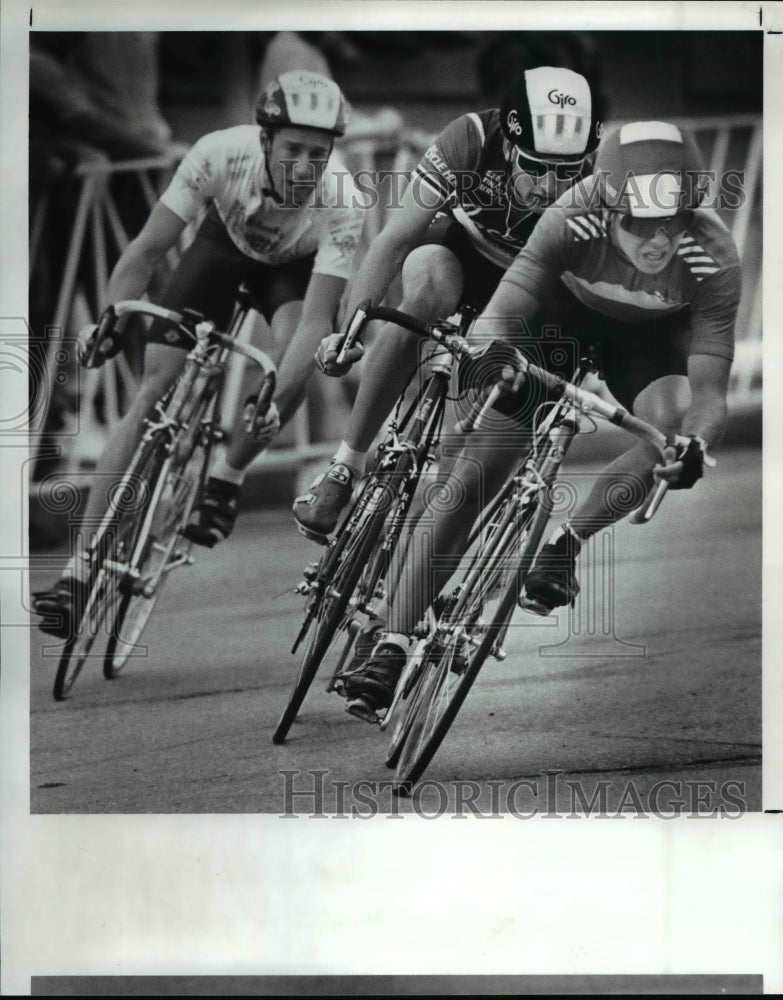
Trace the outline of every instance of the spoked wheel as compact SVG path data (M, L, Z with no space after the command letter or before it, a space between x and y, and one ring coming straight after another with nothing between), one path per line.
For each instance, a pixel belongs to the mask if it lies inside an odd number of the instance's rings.
M441 624L422 652L418 676L413 681L410 692L400 707L403 711L395 727L387 756L387 765L396 767L394 790L401 795L409 794L414 783L420 778L443 740L487 657L493 650L502 657L495 643L502 635L514 609L517 595L516 576L512 574L503 598L498 604L489 627L477 614L471 627L457 626L449 633L450 626ZM466 615L462 621L471 621Z
M57 667L53 689L54 700L61 701L68 695L98 640L104 640L118 612L121 598L117 590L118 580L115 575L100 568L95 576L82 608L75 608L74 621L75 631L65 645Z
M124 597L123 585L129 559L149 509L156 476L165 457L157 442L148 442L141 445L130 467L114 494L92 550L90 581L86 590L83 607L73 609L74 633L66 643L57 668L53 691L55 700L62 700L71 690L87 659L91 656L105 661L109 640L114 635Z
M428 643L422 641L407 662L405 670L401 678L393 701L387 714L391 724L391 735L385 760L386 767L395 768L399 760L400 753L407 737L411 724L416 717L416 708L423 689L421 682L427 662L424 656ZM397 705L405 706L398 711ZM381 727L385 728L386 719Z
M145 648L137 644L161 594L169 573L176 568L190 563L191 542L182 535L201 487L206 460L206 449L200 444L184 465L174 462L161 470L165 478L161 484L151 483L149 488L158 492L145 537L134 544L134 538L128 538L123 545L123 552L131 552L131 570L121 584L122 594L113 627L110 634L103 663L103 674L108 679L116 678L128 661L145 656Z
M382 529L385 514L382 510L369 515L367 524L342 546L329 554L315 584L315 589L308 615L310 619L302 663L288 702L272 737L274 744L283 743L319 668L339 628L348 625L346 613L366 563ZM347 636L347 641L352 642L351 636Z
M395 791L399 794L409 794L439 748L487 657L504 658L502 643L518 599L520 571L527 573L546 521L546 512L533 502L521 511L513 501L499 505L497 518L475 539L476 551L457 588L440 599L441 609L430 635L421 645L412 661L413 671L407 671L393 709L392 736L387 755L387 766L396 766ZM513 487L510 483L506 489L509 498Z

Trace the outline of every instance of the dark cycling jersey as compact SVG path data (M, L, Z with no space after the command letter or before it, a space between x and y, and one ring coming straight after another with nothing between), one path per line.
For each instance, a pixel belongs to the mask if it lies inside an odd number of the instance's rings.
M734 330L741 291L741 269L738 254L730 233L712 210L698 209L672 260L659 274L646 274L637 269L614 243L608 231L609 213L598 206L594 193L595 180L589 177L565 194L543 214L527 246L519 254L497 289L505 304L514 299L509 284L522 289L541 304L553 299L560 283L589 311L629 325L650 324L651 336L655 336L656 323L671 316L685 321L690 331L690 353L714 355L733 360Z
M414 171L414 175L433 196L432 207L443 207L468 234L474 247L492 263L503 268L508 267L529 238L541 216L540 212L524 208L515 200L509 186L509 170L503 151L503 138L497 108L474 113L468 113L452 121L429 147Z

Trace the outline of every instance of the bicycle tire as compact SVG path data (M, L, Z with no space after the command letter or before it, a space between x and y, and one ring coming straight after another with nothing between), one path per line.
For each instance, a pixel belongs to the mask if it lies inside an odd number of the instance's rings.
M502 550L519 553L513 557L520 564L517 570L509 573L503 593L489 625L482 625L484 634L462 669L455 669L457 646L443 643L438 630L429 642L443 645L435 654L426 649L423 655L425 663L420 679L400 724L403 729L401 736L396 734L398 746L393 741L388 754L396 768L393 789L397 794L408 795L437 752L466 698L482 666L513 615L519 592L520 582L532 564L549 518L549 511L536 500L515 526L508 539L502 537L502 526L498 533L498 553L502 556ZM487 582L482 580L483 569L477 564L472 564L466 574L472 574L472 585L479 593L463 592L460 598L467 627L456 613L450 625L463 625L465 633L471 626L471 620L481 613L486 603ZM507 511L507 517L514 517L513 507ZM464 656L466 645L462 645L460 655ZM521 552L519 546L527 533ZM494 559L497 553L489 552Z
M78 609L74 619L74 633L67 641L58 663L53 688L54 699L61 702L68 695L92 650L99 634L108 639L114 628L122 597L120 592L121 576L106 566L110 563L121 563L124 555L134 546L151 498L147 485L156 468L152 465L163 460L156 440L141 443L111 502L93 549L93 561L89 586L82 609Z
M89 656L109 609L109 596L107 592L107 576L101 568L95 576L92 586L84 602L84 607L77 620L74 634L67 640L58 662L53 687L53 696L56 701L63 701L70 692Z
M377 547L389 515L401 500L399 484L412 481L408 478L414 467L414 489L409 491L404 505L409 507L423 469L422 459L429 449L442 424L447 382L432 375L418 400L411 404L398 429L401 433L410 423L413 427L409 448L398 456L390 469L382 468L383 457L370 475L362 493L345 519L335 547L328 555L321 585L327 593L331 589L340 596L335 602L322 597L310 622L307 617L294 646L294 651L304 636L308 635L301 668L288 703L273 734L273 743L283 743L324 658L341 625L348 626L346 612L363 577L366 581L364 593L355 603L361 604L370 598L380 576L377 572L381 553ZM353 528L355 535L348 544L353 547L344 553L341 548L343 529L350 524L358 506L369 499L370 513L365 515L366 520ZM336 673L349 655L356 633L348 635L347 644L338 660L327 688L333 690ZM373 489L388 490L391 483L391 495L384 504L383 497L374 505L367 491ZM426 418L416 418L419 407L428 396L434 405L426 408ZM339 559L339 563L333 573L330 566Z
M143 547L131 569L138 574L138 580L127 579L105 653L103 664L103 676L109 680L116 679L130 659L160 597L170 571L172 559L178 566L189 562L192 543L182 535L205 479L212 445L212 424L204 424L210 411L213 424L218 406L216 390L207 388L193 409L184 432L175 443L175 453L170 463L166 463L167 444L160 441L161 457L155 469L156 479L151 485L150 496L158 496ZM158 582L151 592L145 593L143 580ZM156 478L164 474L166 480L159 490Z
M319 600L318 609L310 626L301 666L289 699L272 736L272 743L279 744L284 742L327 651L342 621L367 558L382 529L385 516L384 511L374 511L370 516L370 524L344 548L340 564L331 578L325 581L326 593ZM327 594L330 590L334 592L334 597Z

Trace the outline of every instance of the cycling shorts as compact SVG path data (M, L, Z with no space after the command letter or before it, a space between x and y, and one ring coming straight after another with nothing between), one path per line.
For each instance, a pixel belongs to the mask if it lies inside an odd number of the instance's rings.
M480 313L491 298L504 274L505 270L491 262L476 249L465 229L445 213L438 213L415 246L438 245L443 246L454 254L460 263L463 273L463 289L459 305L469 305Z
M213 321L220 330L226 329L232 317L238 288L244 282L250 290L254 307L270 322L278 308L288 302L303 300L311 276L315 254L280 265L262 264L246 256L232 242L215 209L211 207L199 228L194 240L183 254L178 265L170 276L159 304L177 310L188 308L198 311ZM148 342L189 349L193 343L163 319L157 319L152 322L147 338Z
M542 307L538 322L528 334L515 339L515 344L533 362L565 378L571 378L580 359L592 346L597 348L601 373L611 393L623 407L632 412L635 398L652 382L669 375L687 375L690 335L687 312L633 324L623 323L589 310L561 286L556 299ZM533 387L528 382L515 396L505 397L496 404L496 409L525 425L529 424L531 410L548 397L544 390Z

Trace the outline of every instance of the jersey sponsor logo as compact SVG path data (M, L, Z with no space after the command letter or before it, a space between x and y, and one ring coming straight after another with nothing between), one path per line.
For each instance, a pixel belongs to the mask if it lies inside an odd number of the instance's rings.
M523 133L523 129L518 119L517 113L515 109L512 109L507 116L506 122L508 130L515 135L519 136Z
M575 97L561 92L555 89L549 91L548 96L549 102L563 108L567 106L575 106L577 102Z
M425 158L444 176L451 182L455 182L455 176L453 172L449 167L447 161L443 159L435 145L431 145L425 154Z

